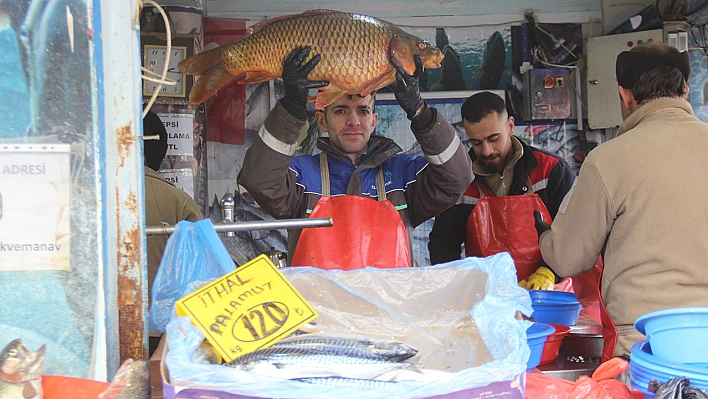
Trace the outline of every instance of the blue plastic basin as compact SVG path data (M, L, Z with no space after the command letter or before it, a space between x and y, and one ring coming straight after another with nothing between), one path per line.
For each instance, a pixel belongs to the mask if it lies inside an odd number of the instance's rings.
M528 344L530 351L530 356L527 362L527 369L531 369L539 365L541 360L544 344L547 337L555 332L555 328L553 326L543 323L537 323L532 324L526 331L527 344Z
M641 392L643 395L645 399L655 399L655 394L651 392L648 391L647 387L642 387L638 385L631 381L632 388Z
M685 377L689 379L692 385L702 389L708 389L708 368L695 367L685 364L668 361L653 355L650 344L647 340L643 340L636 343L632 346L630 360L630 378L633 383L639 386L642 386L645 391L648 387L648 382L653 379L663 383L675 377Z
M528 291L532 301L533 312L531 315L537 322L549 324L558 324L568 326L576 325L582 306L573 293L557 291L535 290Z
M644 368L635 362L630 363L630 377L632 382L647 389L651 380L655 380L662 384L665 383L671 379L680 376L674 375L670 375ZM694 378L690 380L692 386L705 390L708 389L708 381L707 381Z
M682 308L670 309L649 313L637 319L635 325L638 331L646 336L654 356L675 363L682 363L701 368L708 367L708 307L694 307L692 308Z

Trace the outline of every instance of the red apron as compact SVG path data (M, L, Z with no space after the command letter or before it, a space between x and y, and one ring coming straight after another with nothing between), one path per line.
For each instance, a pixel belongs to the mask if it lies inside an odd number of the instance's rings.
M320 153L320 162L323 193L309 217L313 218L332 217L334 226L327 228L303 228L291 261L291 266L312 266L323 269L353 270L369 266L388 268L409 267L411 260L406 230L400 215L393 204L386 199L386 195L382 167L378 168L376 183L379 201L364 197L352 195L329 197L329 173L326 154Z
M618 335L616 327L613 321L607 312L601 297L600 284L603 271L603 260L601 255L592 269L579 275L572 277L573 289L585 312L602 325L603 345L603 351L601 361L604 362L613 358Z
M478 183L477 187L480 192L480 197L467 222L465 247L467 256L485 257L502 252L509 252L515 262L519 282L536 271L542 259L539 246L533 211L538 209L542 214L544 220L550 223L551 219L549 212L538 195L533 193L532 185L526 176L527 184L532 194L512 196L494 196L491 190L485 191L485 187Z

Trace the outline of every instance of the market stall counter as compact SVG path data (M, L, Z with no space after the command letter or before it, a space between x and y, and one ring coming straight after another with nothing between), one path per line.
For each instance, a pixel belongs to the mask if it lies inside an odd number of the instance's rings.
M227 364L210 364L201 349L205 335L186 317L173 317L167 325L167 344L162 353L160 375L164 399L184 399L208 396L223 399L272 398L352 398L364 395L369 398L524 398L526 362L530 356L525 333L531 323L516 318L518 312L529 314L531 305L528 293L517 285L513 260L505 253L486 258L470 258L431 267L394 269L368 268L350 271L330 271L306 267L282 269L283 274L320 316L309 324L305 340L298 335L289 337L260 352L265 355L289 342L306 342L308 337L337 337L333 342L397 342L401 345L372 346L378 348L414 348L414 357L399 362L402 366L381 365L379 361L367 361L362 364L337 363L297 365L252 353L241 357L258 360L245 362L236 359ZM287 360L307 360L311 357L297 354Z

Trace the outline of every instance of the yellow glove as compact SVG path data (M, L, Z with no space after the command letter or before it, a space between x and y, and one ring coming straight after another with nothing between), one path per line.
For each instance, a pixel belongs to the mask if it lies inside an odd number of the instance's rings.
M554 273L548 267L541 266L535 272L525 279L519 282L519 286L520 286L529 290L553 290L554 288L556 278Z

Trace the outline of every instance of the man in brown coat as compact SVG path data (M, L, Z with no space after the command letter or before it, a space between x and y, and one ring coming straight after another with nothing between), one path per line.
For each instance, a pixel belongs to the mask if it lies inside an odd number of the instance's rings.
M601 253L604 258L604 269L601 280L601 297L616 327L617 340L614 355L629 354L634 343L646 338L633 328L637 318L651 312L672 308L708 306L708 275L705 264L708 254L708 173L708 126L695 117L687 99L690 62L688 54L662 43L650 42L621 53L617 59L617 77L624 121L620 127L616 138L599 146L589 154L582 166L575 185L562 205L551 227L543 221L536 219L540 247L544 260L560 276L573 276L591 269Z

